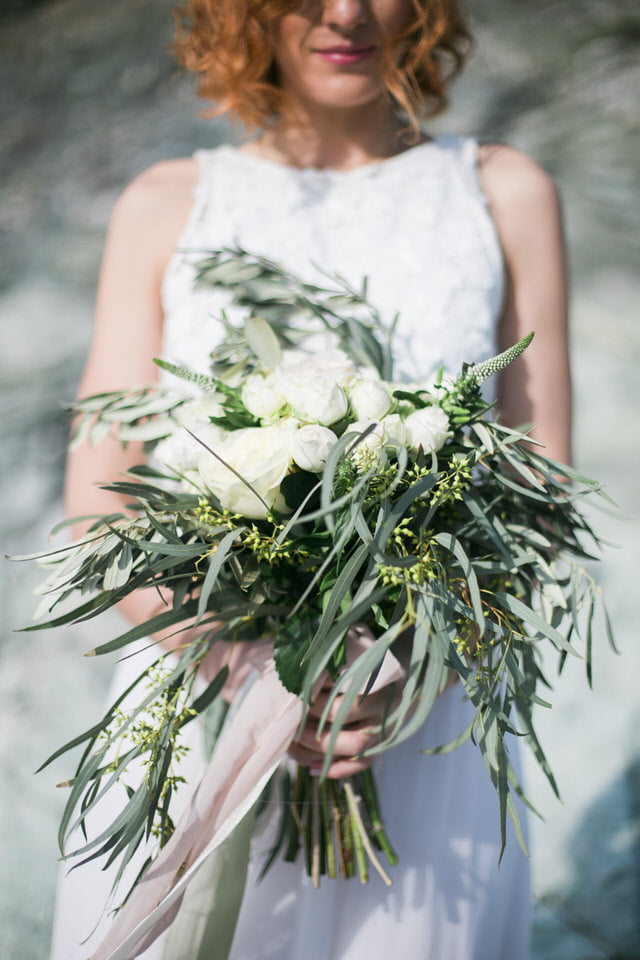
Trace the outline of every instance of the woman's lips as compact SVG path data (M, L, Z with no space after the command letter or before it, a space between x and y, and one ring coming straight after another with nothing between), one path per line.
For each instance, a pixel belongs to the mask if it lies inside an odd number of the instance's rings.
M376 48L372 45L366 46L338 46L314 49L314 52L322 59L337 65L348 65L358 63L365 59L373 53Z

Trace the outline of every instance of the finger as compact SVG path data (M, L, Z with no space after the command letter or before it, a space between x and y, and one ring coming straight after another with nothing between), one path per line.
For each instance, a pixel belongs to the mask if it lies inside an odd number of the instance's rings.
M326 775L327 779L337 779L361 772L369 767L370 761L366 758L344 758L336 758L328 767ZM323 771L325 755L308 749L298 744L293 743L289 749L288 754L296 762L302 766L309 767L312 773L319 776Z
M376 724L380 723L383 717L393 710L397 704L400 693L393 684L365 697L359 697L348 711L347 722L362 720ZM314 718L321 719L330 697L330 689L323 688L315 699L309 710L309 715ZM335 698L328 709L326 721L333 722L342 706L344 698L340 693Z
M352 728L342 730L336 737L331 751L334 757L339 758L346 757L350 758L359 755L378 742L378 738L366 725L362 724ZM324 731L319 737L314 725L307 724L303 729L295 741L311 750L326 754L331 747L331 730Z
M315 767L319 766L321 769L324 762L325 755L315 750L312 750L298 743L293 742L290 746L287 754L300 765L310 767Z
M345 778L364 771L370 766L370 761L365 758L359 758L350 760L345 759L337 760L330 764L326 775L328 779L336 779ZM312 767L312 772L320 773L320 770L314 770Z
M358 698L355 703L351 706L347 716L347 722L359 720L369 716L377 716L376 706L369 701L369 698ZM309 710L309 715L317 719L321 719L329 701L331 693L322 691L314 701ZM336 718L342 706L345 697L339 693L333 700L325 718L325 722L333 722Z

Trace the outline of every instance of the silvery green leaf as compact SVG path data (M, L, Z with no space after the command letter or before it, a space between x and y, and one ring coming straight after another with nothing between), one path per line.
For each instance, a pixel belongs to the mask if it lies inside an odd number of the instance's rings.
M547 637L557 648L575 657L580 658L580 654L553 626L546 621L530 607L512 595L495 590L494 596L502 602L505 607L540 634Z
M127 395L124 391L112 391L110 392L94 394L86 398L75 400L67 405L69 410L80 412L95 413L109 407L112 403L122 402Z
M233 545L245 530L245 527L237 527L225 535L216 546L210 557L206 575L202 584L197 611L197 618L201 617L205 614L210 595L215 586L220 571L231 551Z
M481 420L472 424L471 429L477 436L480 441L484 446L488 453L493 453L495 448L491 434L487 427Z
M277 337L272 328L262 317L254 316L244 319L244 329L248 345L260 361L264 368L268 370L273 370L279 362L281 357L281 349Z
M105 420L97 419L91 427L89 437L89 441L91 445L95 446L101 443L110 433L113 428L113 424Z
M108 554L122 543L122 539L115 532L109 532L101 539L103 540L93 548L93 552L96 557L104 556Z
M133 555L130 546L125 542L119 554L114 555L105 573L104 580L104 588L108 590L115 590L127 583L130 575L133 564Z
M228 286L254 279L262 274L262 267L256 263L245 263L236 258L231 258L219 260L216 257L200 261L195 265L199 273L199 278L212 285L219 284L223 286Z
M153 395L143 400L112 407L102 413L102 418L111 422L127 423L167 412L182 402L184 398L168 392L159 396Z
M118 431L118 436L121 441L140 441L144 442L162 439L173 434L176 430L176 426L175 422L168 418L159 418L142 423L131 425L126 424L121 426Z
M68 447L70 452L77 450L84 443L88 436L91 429L93 417L88 416L84 416L78 419L71 434Z
M465 577L480 639L484 636L485 620L477 577L472 564L465 550L457 537L449 533L441 533L435 535L434 539L454 555L458 561Z

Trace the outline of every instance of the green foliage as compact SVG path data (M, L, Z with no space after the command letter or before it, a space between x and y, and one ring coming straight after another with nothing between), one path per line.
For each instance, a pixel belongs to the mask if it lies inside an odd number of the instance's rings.
M392 379L391 330L385 328L377 311L366 299L366 282L360 291L355 290L341 276L330 277L335 288L331 289L304 282L294 275L284 272L280 266L266 258L253 256L240 248L224 248L211 254L196 265L198 284L228 289L236 305L247 308L251 315L267 321L282 346L294 346L312 329L328 329L334 331L340 347L359 364L374 367L384 379ZM246 340L235 331L236 343L231 351L225 342L212 355L214 369L251 369L252 360L246 356ZM264 365L273 366L272 359Z

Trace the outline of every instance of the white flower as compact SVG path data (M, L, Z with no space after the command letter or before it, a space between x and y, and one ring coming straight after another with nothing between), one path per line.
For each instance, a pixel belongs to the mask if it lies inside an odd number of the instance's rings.
M298 373L277 371L276 376L280 388L290 406L293 415L303 421L322 424L327 426L338 421L346 414L348 407L347 397L342 387L333 380L316 375L313 379L302 370Z
M210 423L210 417L218 417L224 414L218 393L210 393L201 398L183 403L174 410L172 416L178 425L174 433L160 442L153 451L153 461L163 466L167 466L183 473L196 467L203 450L199 440L212 447L219 442L220 430ZM190 435L189 430L194 436Z
M340 350L331 350L312 355L299 351L287 351L276 368L275 375L277 385L288 402L293 415L303 421L319 423L327 426L340 420L347 413L348 403L343 387L355 376L356 368L350 359Z
M439 406L430 406L413 412L406 418L405 423L408 444L415 449L422 447L425 453L436 452L441 448L450 432L450 424L447 416Z
M364 365L357 368L358 380L380 380L380 375L376 367Z
M294 435L292 443L292 455L295 462L301 469L316 473L322 472L325 463L331 449L337 441L337 435L331 430L318 424L308 424L300 427Z
M385 447L396 449L407 444L407 430L404 422L399 414L391 414L381 419L380 423L384 431L384 439Z
M317 377L329 380L344 388L357 374L357 369L352 360L342 351L338 349L320 351L310 354L300 350L291 350L285 351L276 369L282 374L298 379L302 382Z
M287 391L287 398L290 404L292 413L302 420L325 425L330 425L337 422L347 413L348 403L345 393L339 385L324 380L317 380L299 392L291 390Z
M285 509L280 493L280 484L290 467L292 441L297 425L293 419L284 419L271 426L240 429L229 433L223 433L214 449L218 455L240 474L242 480L214 456L204 451L198 466L200 475L205 485L220 501L223 507L250 518L264 518L269 508ZM247 483L256 490L255 494Z
M248 376L243 385L241 393L242 401L249 412L254 416L260 419L267 419L274 416L284 405L286 400L278 386L274 373L270 372L265 375L261 373L253 373Z
M349 388L348 393L352 410L358 420L379 420L387 413L391 404L390 395L381 380L372 378L370 379L359 379Z
M155 448L152 455L153 462L176 470L181 473L185 473L197 467L204 450L202 443L214 448L219 444L222 431L208 422L200 421L196 422L190 421L188 427L193 436L183 427L179 427L174 434L162 440Z
M224 412L220 402L221 398L217 393L210 393L200 399L187 402L183 404L176 409L174 414L175 418L179 423L188 427L196 433L196 428L202 424L209 424L209 417L222 417Z

